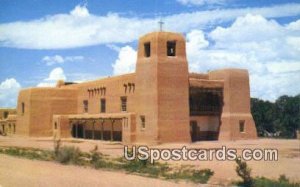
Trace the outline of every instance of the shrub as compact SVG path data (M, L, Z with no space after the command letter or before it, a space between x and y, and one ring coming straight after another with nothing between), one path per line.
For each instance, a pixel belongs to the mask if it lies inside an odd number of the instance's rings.
M137 159L135 159L131 161L126 161L124 165L124 169L129 172L143 172L144 169L147 168L148 164L147 165L147 161L148 160L144 161Z
M55 154L55 160L61 163L66 164L70 164L81 165L83 160L80 158L81 154L81 151L79 149L72 146L73 147L63 146L65 147L61 147L58 151L56 156Z
M195 170L192 172L192 176L191 180L197 183L207 183L210 178L214 173L214 172L209 169L204 169L202 170Z
M268 186L277 187L300 187L300 183L291 183L288 178L284 175L279 175L281 176L277 179L279 180L274 180L263 177L259 177L253 178L251 176L251 169L247 166L246 162L241 161L240 159L236 159L236 163L239 165L236 167L236 171L238 175L239 176L244 180L241 182L237 182L238 185L244 187L270 187Z
M132 173L138 173L143 174L150 177L156 177L163 176L164 174L168 169L169 168L167 164L162 164L158 163L154 164L155 163L151 164L149 159L143 160L138 159L136 158L135 160L129 161L122 159L118 159L122 162L121 167L126 171Z
M280 175L278 180L280 181L278 182L287 182L288 184L289 180L285 175Z
M91 161L90 159L91 164L94 164L99 161L100 157L99 153L97 152L98 148L98 147L96 144L95 147L91 152Z
M266 177L258 177L254 179L254 186L257 187L270 187L268 186L277 187L300 187L300 183L293 183L289 182L289 180L285 175L281 175L278 180L274 180L265 178Z
M251 169L246 165L248 164L240 159L237 159L235 160L237 164L236 169L237 175L241 177L243 181L239 184L245 187L252 187L253 185L253 180L251 176Z

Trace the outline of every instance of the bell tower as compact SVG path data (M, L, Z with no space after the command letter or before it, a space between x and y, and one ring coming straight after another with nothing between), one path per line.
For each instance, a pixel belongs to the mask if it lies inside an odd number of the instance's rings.
M147 34L139 39L138 50L138 55L136 67L136 112L136 120L137 124L136 133L137 142L153 142L154 144L168 142L191 142L189 128L189 91L188 70L188 66L186 58L185 41L184 37L181 34L161 31Z

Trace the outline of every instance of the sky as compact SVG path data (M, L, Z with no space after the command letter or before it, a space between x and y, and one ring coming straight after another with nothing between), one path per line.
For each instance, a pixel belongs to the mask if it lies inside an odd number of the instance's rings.
M300 93L300 2L283 0L263 0L170 0L166 1L154 0L149 1L143 0L81 0L70 0L66 1L54 0L0 0L0 107L15 107L19 90L26 88L55 86L57 80L61 79L72 82L81 82L96 79L103 77L129 73L135 70L137 44L138 38L147 33L159 30L159 20L164 21L163 30L181 33L186 37L187 57L190 72L206 73L212 70L224 68L241 68L249 70L251 96L265 100L273 101L283 94L292 96Z

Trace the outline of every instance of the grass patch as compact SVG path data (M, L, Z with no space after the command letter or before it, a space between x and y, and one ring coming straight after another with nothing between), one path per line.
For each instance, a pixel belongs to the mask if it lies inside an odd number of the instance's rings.
M195 183L199 183L203 184L207 183L211 176L213 176L214 172L209 169L198 170L194 169L178 169L180 170L173 173L165 175L169 179L182 179L191 181Z
M129 161L122 157L111 159L108 158L104 155L98 152L97 153L98 147L94 147L96 148L90 152L91 156L90 163L93 167L97 169L102 168L112 170L122 170L131 173L149 177L166 179L175 180L187 180L196 183L207 183L208 181L214 173L214 172L208 169L201 170L193 169L194 166L190 166L184 165L179 168L175 168L166 163L161 163L157 162L152 165L149 160L144 160L136 159Z
M158 163L152 164L147 160L143 160L135 159L131 161L128 161L124 160L123 163L122 168L129 173L138 173L143 174L150 177L160 177L164 176L164 175L170 167L169 168L168 164L162 164Z
M90 162L89 162L91 166L97 169L101 168L108 169L119 169L120 167L120 165L118 161L116 162L106 157L101 153L98 152L98 146L94 146L96 147L91 151L89 155L90 159Z
M237 159L236 162L237 163L236 170L237 174L242 178L242 181L234 182L234 184L235 184L242 187L271 187L300 187L300 183L298 183L290 182L288 178L284 175L280 175L280 176L278 179L278 180L269 179L264 177L254 177L256 178L251 177L251 170L248 166L246 162L239 159Z
M0 153L9 155L14 156L21 157L33 160L39 160L48 161L52 161L54 158L53 152L51 151L44 150L31 148L27 148L9 147L1 147L0 149Z
M97 145L91 152L81 152L78 148L74 147L66 146L61 146L60 141L57 141L54 147L54 150L52 151L43 150L30 148L20 148L16 147L0 148L0 153L6 154L8 155L26 158L34 160L55 161L64 164L69 164L83 166L87 166L92 167L96 169L104 169L118 171L124 171L128 173L137 174L142 176L165 179L170 180L185 180L190 181L196 183L207 183L207 182L213 174L214 172L208 169L201 170L193 169L193 166L184 165L177 168L170 165L166 163L161 163L157 162L152 165L149 160L142 160L136 159L129 161L122 157L112 158L99 152Z
M253 181L255 187L270 187L268 186L277 187L300 187L300 183L298 183L290 182L288 178L284 175L282 175L277 179L279 180L274 180L263 177L258 177L254 179L254 183Z

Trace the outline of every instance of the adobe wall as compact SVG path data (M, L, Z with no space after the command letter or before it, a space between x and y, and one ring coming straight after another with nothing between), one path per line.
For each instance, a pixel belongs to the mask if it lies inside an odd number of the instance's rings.
M138 54L136 68L136 73L137 93L136 102L140 104L136 106L137 117L136 115L136 135L137 141L141 143L146 142L156 143L159 141L158 130L158 96L157 87L158 81L157 77L158 61L157 57L159 53L157 49L157 34L150 34L143 37L139 39L138 50ZM150 50L151 52L150 57L144 57L144 43L147 43L150 42ZM144 128L141 127L141 116L145 116L146 127Z
M223 104L224 102L221 118L221 124L220 129L219 140L226 140L249 139L255 138L257 137L255 124L251 114L250 107L250 99L249 76L247 70L237 69L223 69L209 72L209 79L214 80L224 80L223 99ZM240 133L240 121L245 120L245 131Z
M32 109L30 100L31 96L31 89L25 89L20 91L18 96L17 111L18 116L17 117L17 125L16 134L22 135L29 136L29 130L31 114L31 109ZM24 112L23 114L22 107L22 103L26 104L24 105Z
M166 32L154 32L144 36L139 40L138 55L136 70L137 96L137 101L138 105L136 106L137 116L137 141L140 142L156 143L171 142L190 142L189 128L188 85L188 70L185 52L185 41L183 35ZM176 41L176 56L167 56L167 41ZM144 50L144 43L150 43L151 49L151 53L150 57L145 57ZM146 126L143 130L141 126L141 116L145 116Z
M18 128L17 133L20 134L24 134L37 137L44 136L52 136L52 118L54 114L72 114L77 112L77 90L68 88L30 88L32 89L22 90L20 93L18 101L18 112L21 112L18 118L17 124ZM25 105L25 111L22 115L22 103L26 104Z
M72 137L71 132L71 127L69 123L69 119L67 115L54 115L53 118L52 126L53 132L53 138L56 140L58 140L62 138L70 138Z
M151 44L151 56L147 58L144 57L143 51L144 42L148 42L155 39L155 35L150 35L152 36L145 37L139 40L138 54L138 58L136 66L136 93L137 91L136 102L138 103L136 106L136 138L137 142L144 143L156 144L159 140L158 133L158 99L157 86L158 82L157 77L157 61L156 57L157 49ZM146 126L144 130L141 126L141 116L145 116Z
M159 135L161 142L190 142L189 129L189 94L188 71L187 64L185 59L176 59L176 64L173 62L168 62L168 61L158 64L158 119Z
M136 114L129 114L129 117L125 120L123 124L122 135L122 143L125 144L129 145L133 144L137 142L136 137Z
M103 78L103 79L76 84L64 86L62 88L78 88L78 93L77 110L74 114L78 113L79 114L84 113L84 106L83 101L88 99L88 114L96 114L100 113L100 99L106 99L106 113L116 113L121 112L121 97L126 96L127 98L127 112L135 112L135 106L134 95L136 91L136 86L131 86L131 91L129 85L130 84L135 84L135 73L128 74L119 76ZM100 89L100 88L102 88L102 93ZM88 90L94 90L89 92ZM127 90L126 88L127 85Z

